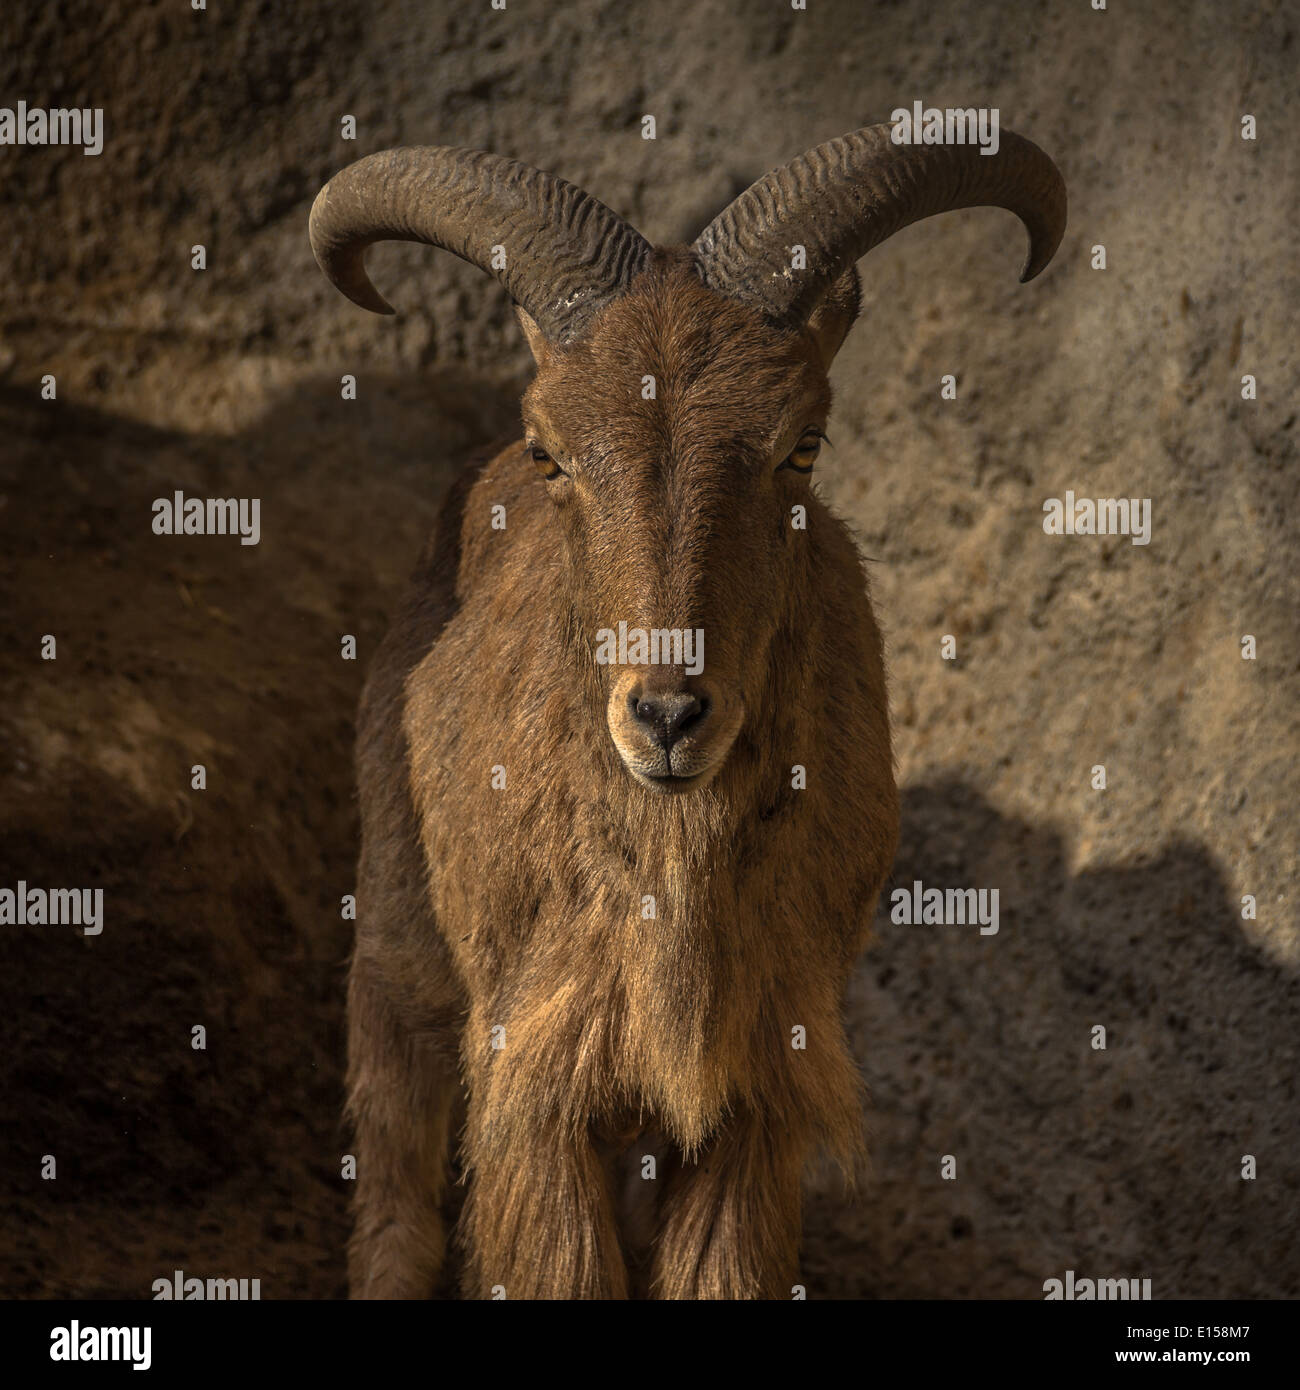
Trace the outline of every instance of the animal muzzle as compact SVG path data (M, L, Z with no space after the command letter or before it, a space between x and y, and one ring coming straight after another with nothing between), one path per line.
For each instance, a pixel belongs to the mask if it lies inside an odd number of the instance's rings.
M704 786L721 767L743 720L743 703L737 694L670 668L650 674L635 670L622 673L612 684L606 715L610 732L623 763L640 783L661 792L680 792Z

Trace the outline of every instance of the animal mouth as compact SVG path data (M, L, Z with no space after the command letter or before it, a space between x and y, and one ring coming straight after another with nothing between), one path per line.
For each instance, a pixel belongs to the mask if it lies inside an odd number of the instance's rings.
M682 794L704 786L711 781L725 759L716 758L703 767L691 772L673 772L669 761L669 770L651 772L628 764L629 770L640 783L660 794Z
M701 773L682 775L671 773L662 774L641 774L645 780L661 790L671 792L685 790L701 782L705 774Z

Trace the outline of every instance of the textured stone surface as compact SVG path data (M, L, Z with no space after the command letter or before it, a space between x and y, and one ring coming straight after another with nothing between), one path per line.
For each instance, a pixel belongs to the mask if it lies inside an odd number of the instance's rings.
M0 26L2 100L106 108L106 151L0 149L0 882L103 883L113 915L97 940L15 927L0 931L1 1293L140 1295L170 1271L262 1278L264 1296L323 1297L342 1292L347 1185L338 1180L342 981L355 836L349 729L360 677L444 485L470 449L508 428L528 359L501 290L456 259L405 245L375 249L371 274L402 314L383 321L349 306L317 273L304 235L311 197L337 167L397 142L479 145L563 174L663 241L689 237L750 180L809 146L909 104L988 106L1057 157L1070 189L1071 223L1056 264L1029 287L1016 284L1023 234L1006 213L962 212L908 229L861 264L867 309L840 357L821 486L860 531L889 645L905 826L895 882L999 888L1001 931L880 924L850 997L854 1039L874 1094L875 1175L854 1203L812 1186L805 1269L813 1296L1036 1297L1054 1274L1151 1277L1154 1296L1300 1296L1295 1076L1300 1000L1293 785L1297 758L1297 492L1296 21L1280 3L1023 4L774 3L372 4L83 4L6 7ZM151 536L149 502L175 490L263 498L263 544L253 550ZM1065 493L1152 498L1153 541L1043 535L1041 506ZM361 662L338 661L341 632L359 636ZM342 372L360 376L361 400L338 400ZM209 791L188 791L192 763L209 765ZM59 635L57 665L36 656L45 632ZM37 399L45 372L59 378L58 403ZM61 1163L56 1185L36 1176L48 1152ZM209 1027L207 1053L188 1048L193 1024ZM1258 1181L1239 1181L1242 1154L1258 1157ZM958 377L957 402L939 400L942 374ZM1259 401L1239 398L1245 372L1259 377ZM209 270L188 268L193 244L208 246Z

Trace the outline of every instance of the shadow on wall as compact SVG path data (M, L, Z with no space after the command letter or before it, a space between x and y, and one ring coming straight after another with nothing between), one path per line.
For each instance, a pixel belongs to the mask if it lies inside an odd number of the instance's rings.
M341 1295L348 1186L340 1177L344 970L351 935L340 902L354 887L357 824L352 759L355 702L393 601L433 521L440 493L473 448L518 418L508 393L463 374L441 373L417 384L368 375L360 401L341 403L337 377L309 382L276 400L256 428L235 437L183 436L14 389L0 391L0 613L0 884L103 888L103 933L85 938L73 927L7 926L0 930L0 1078L7 1142L0 1146L0 1295L140 1297L177 1267L203 1277L260 1277L264 1297ZM154 535L152 501L180 488L187 496L260 498L261 540ZM41 660L43 635L57 638L57 660ZM356 636L357 660L342 660L343 635ZM57 1161L55 1181L41 1179L44 1155ZM194 765L205 768L206 789L192 787Z
M0 492L0 883L104 888L104 932L90 939L69 928L7 927L0 931L0 1080L10 1141L1 1148L0 1295L148 1297L155 1278L186 1275L261 1278L264 1298L342 1295L349 1184L340 1178L344 971L350 936L339 902L352 889L357 830L351 758L353 714L363 675L446 485L480 441L515 427L512 393L453 372L423 381L370 380L362 401L340 405L337 377L313 381L278 399L257 427L233 438L167 433L13 389L0 392ZM1156 1297L1297 1294L1293 1075L1299 1004L1296 982L1253 949L1208 849L1176 845L1156 862L1068 873L1068 838L997 813L970 780L904 789L904 830L895 883L1000 888L1000 931L880 924L850 995L850 1021L874 1092L875 1174L855 1205L815 1195L807 1216L805 1275L810 1296L1040 1297L1043 1279L1062 1274L1151 1277ZM180 489L188 495L260 497L262 541L153 535L151 501ZM1239 1181L1243 1153L1257 1155L1262 1182ZM941 1155L957 1157L958 1181L939 1180ZM45 633L58 637L57 662L39 659ZM341 635L356 635L358 660L341 660ZM1093 1025L1107 1027L1107 1051L1090 1049ZM191 787L193 765L206 767L207 789ZM58 1162L55 1181L40 1177L45 1154Z
M860 1204L815 1197L807 1241L809 1289L828 1296L1041 1298L1043 1282L1072 1268L1081 1277L1150 1277L1154 1297L1295 1297L1300 1290L1295 1139L1295 1050L1300 1031L1300 982L1255 947L1211 851L1192 842L1173 844L1154 861L1070 870L1071 834L999 814L968 781L954 780L904 788L902 840L890 887L999 887L999 932L982 938L978 927L892 925L887 892L850 1001L851 1025L873 1094L874 1176ZM1242 1181L1242 1157L1255 1155L1260 1180ZM956 1159L956 1180L939 1176L945 1154ZM1106 1028L1106 1051L1093 1050L1092 1029Z

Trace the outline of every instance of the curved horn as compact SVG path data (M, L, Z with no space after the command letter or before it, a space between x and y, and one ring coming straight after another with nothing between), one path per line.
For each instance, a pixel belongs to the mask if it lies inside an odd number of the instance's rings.
M395 312L371 284L364 267L365 248L380 240L415 241L445 248L496 277L554 343L580 337L591 316L623 290L649 256L649 246L637 232L603 204L567 182L514 161L485 152L453 147L403 147L368 156L340 172L321 189L310 212L309 234L316 260L331 282L358 305L378 313Z
M892 142L890 124L861 128L821 145L760 179L730 204L698 237L693 247L704 283L748 302L778 323L803 323L829 286L871 249L914 221L954 209L990 205L1016 212L1029 231L1030 247L1020 280L1029 281L1047 265L1059 245L1066 223L1066 186L1052 160L1032 142L1003 130L997 155L986 156L974 145L899 145ZM791 270L791 246L805 246L807 270Z

